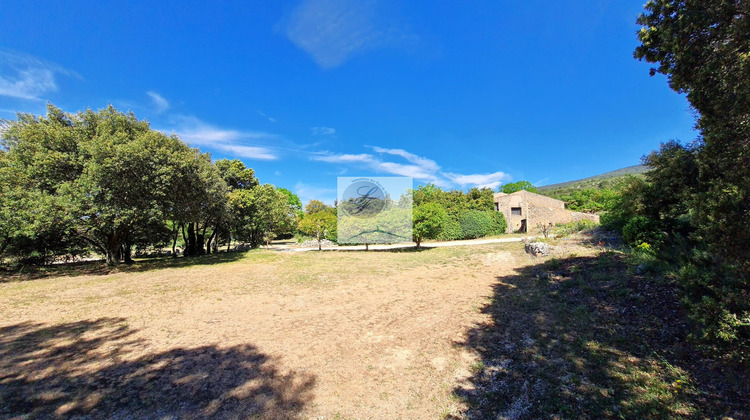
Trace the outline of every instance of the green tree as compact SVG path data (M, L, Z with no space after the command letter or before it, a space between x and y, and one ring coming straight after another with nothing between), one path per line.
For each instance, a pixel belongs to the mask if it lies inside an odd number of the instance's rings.
M528 192L538 193L538 189L529 182L524 180L525 181L520 181L512 183L508 183L503 185L499 187L498 192L502 192L508 194L523 190L530 191Z
M246 167L242 161L236 159L232 160L224 159L218 159L215 163L221 177L226 183L231 190L244 189L249 189L259 185L259 181L255 176L254 170Z
M289 214L281 229L280 234L286 237L292 237L297 231L297 226L300 219L304 214L302 207L302 203L299 197L288 189L277 186L277 190L286 196L286 201Z
M238 239L249 242L252 247L259 247L264 241L267 243L276 236L283 225L288 222L289 213L285 195L277 190L270 184L264 184L251 189L241 189L233 191L229 198L231 207L234 213L235 228Z
M174 193L170 199L171 203L170 207L173 224L173 228L181 231L185 245L185 256L192 256L200 255L211 252L212 246L216 250L219 233L229 224L230 219L228 197L229 186L221 176L221 172L218 167L212 164L210 156L195 149L186 149L179 156L176 163L173 167ZM177 231L172 231L175 236Z
M224 181L229 189L230 193L239 190L249 190L258 186L259 182L255 175L254 170L246 167L242 161L238 160L219 159L215 163L221 177ZM240 213L238 209L232 207L232 203L238 203L238 201L229 201L227 205L228 209L224 221L217 227L216 232L217 232L215 241L218 242L219 236L223 236L227 244L227 250L231 249L232 235L236 237L238 232L242 230L242 219L236 218Z
M466 239L461 226L461 219L470 211L494 213L494 192L488 188L472 188L467 193L457 190L445 191L432 184L426 184L413 191L413 198L414 206L419 206L426 203L434 203L440 205L445 211L447 216L443 222L442 229L435 239L444 240ZM499 220L495 221L496 215L490 217L493 221L491 232L496 232Z
M33 184L7 157L7 153L0 150L0 258L7 254L15 255L28 262L42 262L47 258L55 254L67 253L75 254L83 251L83 244L70 239L69 228L72 222L61 206L61 201L54 196L36 189Z
M695 168L683 166L677 156L689 154L697 169L697 177L688 179L691 189L679 188L674 203L670 197L668 217L683 218L695 229L691 246L694 254L692 261L682 272L695 318L705 326L706 336L728 343L739 344L735 348L750 350L750 301L746 298L750 290L750 209L750 92L750 10L747 1L719 0L650 0L637 21L641 26L638 36L641 43L634 52L635 57L658 65L650 71L666 75L670 87L677 92L685 94L698 116L697 124L701 137L694 150L674 150L649 157L663 160L666 164L652 170L651 176L664 186L675 185L685 173L696 173Z
M439 204L427 202L414 207L413 212L413 239L419 249L423 240L428 239L436 239L441 232L448 216L445 210Z
M295 212L302 212L302 203L299 197L288 189L280 187L277 187L277 190L284 194L287 198L287 203L290 208Z
M321 201L317 200L311 200L305 207L305 214L311 214L323 211L326 211L330 209L330 207Z
M187 147L177 139L151 129L146 121L138 121L132 113L122 113L110 106L97 112L89 110L71 116L49 104L47 116L38 117L22 113L2 133L3 145L7 150L7 157L28 181L30 188L47 197L51 206L63 209L66 216L56 229L63 230L67 237L85 241L106 256L108 264L117 264L121 257L128 259L128 252L136 236L140 236L165 222L174 183L171 176L174 160Z
M336 226L337 220L335 215L327 211L318 211L306 215L299 221L298 226L300 231L311 236L315 237L318 242L319 250L322 250L322 240L334 238L336 233Z

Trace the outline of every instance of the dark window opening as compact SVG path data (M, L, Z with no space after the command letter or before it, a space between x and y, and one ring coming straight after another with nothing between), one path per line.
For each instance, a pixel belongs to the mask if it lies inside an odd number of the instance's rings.
M512 207L511 210L511 215L522 215L521 207Z

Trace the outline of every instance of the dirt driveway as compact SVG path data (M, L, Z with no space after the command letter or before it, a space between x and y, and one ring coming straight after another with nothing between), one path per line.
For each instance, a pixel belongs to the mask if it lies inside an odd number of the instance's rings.
M284 253L262 250L208 260L209 264L163 269L43 279L0 284L0 417L22 414L97 417L153 417L200 418L204 417L401 418L437 418L461 412L463 403L451 393L471 373L480 359L460 345L471 327L486 320L480 309L490 299L497 278L531 262L518 242L414 251Z

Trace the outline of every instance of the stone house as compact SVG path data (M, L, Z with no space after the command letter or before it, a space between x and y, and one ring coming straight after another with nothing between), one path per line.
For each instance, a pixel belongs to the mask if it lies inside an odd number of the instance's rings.
M570 211L565 208L565 202L538 194L522 190L509 194L499 192L494 195L495 210L504 213L508 226L508 233L540 230L541 226L546 226L567 223L582 220L591 220L599 223L599 215Z

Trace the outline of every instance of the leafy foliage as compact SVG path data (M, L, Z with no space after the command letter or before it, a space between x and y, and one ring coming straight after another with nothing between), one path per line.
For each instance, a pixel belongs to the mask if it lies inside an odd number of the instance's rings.
M436 239L441 232L448 216L444 209L436 203L431 203L427 202L415 207L413 211L413 239L416 243L418 249L421 243L424 239Z
M305 207L305 214L311 214L323 211L326 211L331 209L330 207L321 201L317 200L311 200Z
M462 215L460 219L460 223L464 239L473 239L489 235L493 233L493 221L491 213L485 211L469 210Z
M237 238L250 243L254 248L265 242L267 243L271 240L289 224L291 216L287 202L287 195L275 189L274 185L264 184L251 189L244 189L233 191L229 198L234 215Z
M111 106L101 110L68 114L49 104L47 114L39 117L20 113L16 121L7 122L1 131L0 168L0 255L13 255L18 261L40 263L59 255L76 255L92 251L106 256L107 262L113 266L123 260L130 262L133 247L163 246L171 240L174 249L181 231L186 255L200 255L215 250L221 237L230 243L232 237L249 241L254 247L282 231L296 228L295 213L301 206L293 197L271 186L260 186L253 171L238 160L220 160L213 164L209 155L189 147L177 138L151 129L147 121L140 121L131 113L121 113Z
M446 216L443 220L442 227L434 239L443 240L456 240L473 238L504 233L507 226L504 216L498 212L494 211L494 192L488 188L479 189L474 187L466 193L454 190L450 191L445 191L434 185L428 184L416 189L413 193L415 209L427 203L436 204L445 210Z
M46 237L43 244L54 247L52 239L61 234L71 241L86 241L107 256L107 260L111 265L117 262L122 247L129 249L140 232L153 230L165 217L170 205L169 199L175 196L175 183L170 174L174 161L182 158L191 151L177 139L151 130L146 122L138 121L133 114L121 114L111 106L98 112L88 111L71 116L50 105L47 116L38 118L24 113L3 132L3 145L8 149L7 157L14 167L23 174L34 194L46 195L45 201L57 209L65 209L55 229L40 232L39 237Z
M299 230L304 233L312 236L318 241L319 251L321 248L321 241L324 239L335 240L337 234L336 215L328 211L319 211L305 216L298 222Z
M592 189L598 190L603 189L617 189L617 186L622 183L623 179L629 177L641 177L649 169L643 165L635 165L598 175L582 179L554 184L547 185L539 187L539 193L544 195L555 194L562 194L577 190Z
M593 228L599 225L599 224L591 220L585 219L575 221L564 224L557 225L553 229L554 234L561 236L566 236L583 231L589 229Z
M498 191L503 193L510 194L519 191L524 190L535 193L539 193L538 189L529 182L524 180L525 181L520 181L512 183L505 184L499 187Z
M635 50L635 57L658 65L650 72L665 74L672 90L685 94L698 115L697 126L702 136L696 144L686 148L669 142L646 159L652 168L648 175L651 186L644 191L643 207L639 213L664 227L668 239L659 252L660 257L682 265L681 278L686 288L686 300L696 320L704 326L704 337L711 339L715 345L725 344L728 351L743 360L750 360L750 270L750 160L750 78L750 24L748 2L724 0L650 0L638 21L642 27L638 35L641 45Z

